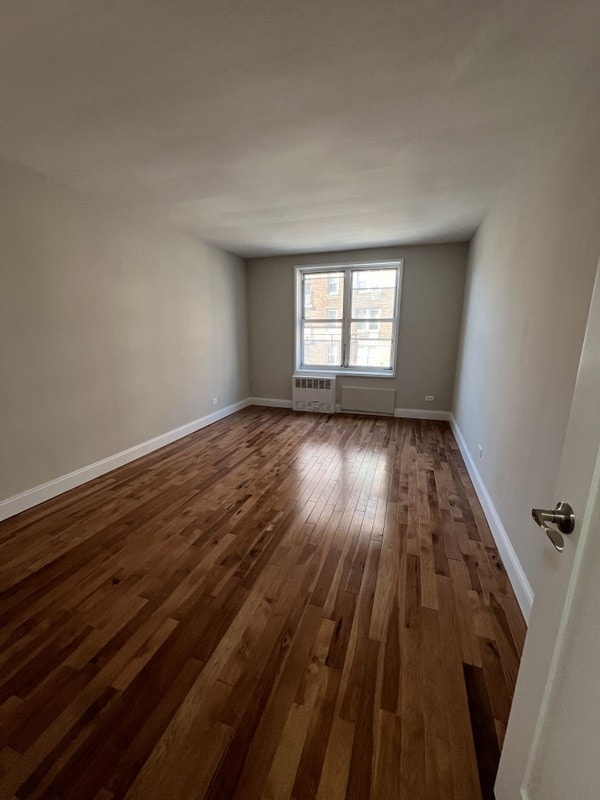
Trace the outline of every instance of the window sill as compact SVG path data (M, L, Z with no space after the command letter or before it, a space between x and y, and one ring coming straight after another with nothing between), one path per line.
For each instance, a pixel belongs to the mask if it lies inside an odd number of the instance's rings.
M380 372L343 369L316 367L311 368L307 367L300 367L296 369L295 374L302 375L302 374L309 375L329 375L353 377L391 378L395 378L395 373L390 371L384 371Z

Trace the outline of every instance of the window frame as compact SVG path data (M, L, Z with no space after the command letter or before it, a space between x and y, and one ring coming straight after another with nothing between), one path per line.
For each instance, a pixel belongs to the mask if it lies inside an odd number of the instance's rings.
M371 377L384 377L395 378L398 347L399 324L401 311L401 295L403 271L403 259L392 261L311 265L296 265L295 270L295 370L300 373L327 373L333 375L349 375ZM394 314L392 318L376 318L377 323L392 322L391 357L391 369L385 369L378 367L357 367L349 365L352 322L368 322L376 320L351 318L352 290L352 273L371 270L392 269L396 270L397 276L394 304ZM343 297L341 353L342 366L322 365L306 365L302 363L303 350L302 329L304 321L304 295L305 289L304 278L305 274L342 272ZM310 322L327 322L327 319L311 319Z

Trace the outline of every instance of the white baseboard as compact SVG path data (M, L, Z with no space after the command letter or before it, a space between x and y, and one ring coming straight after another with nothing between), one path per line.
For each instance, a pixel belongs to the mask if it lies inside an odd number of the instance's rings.
M115 469L211 424L249 405L249 400L245 399L139 444L33 488L1 501L0 502L0 521L17 514Z
M441 411L422 409L395 408L393 417L398 417L416 419L421 419L436 420L449 421L451 417L451 412L447 411Z
M248 399L248 405L254 405L272 407L285 408L292 409L292 400L269 398L256 397L252 397Z
M523 614L527 622L529 622L534 595L531 587L494 504L474 461L454 416L450 414L450 420L451 426L476 492L488 522L502 560L506 568L511 583Z

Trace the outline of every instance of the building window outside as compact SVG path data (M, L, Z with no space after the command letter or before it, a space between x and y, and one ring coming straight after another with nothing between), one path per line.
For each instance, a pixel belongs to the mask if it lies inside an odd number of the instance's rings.
M306 371L322 369L342 373L358 373L392 376L394 372L397 337L402 266L401 262L325 267L297 267L297 308L296 333L297 369Z
M326 357L328 366L339 366L341 362L340 361L340 353L338 345L334 342L327 343Z
M338 295L340 292L340 278L331 274L328 278L327 291L328 295Z
M367 308L357 308L355 311L355 315L357 319L362 320L366 320L367 316ZM356 330L361 332L367 330L367 325L366 321L360 321L356 323Z
M327 320L338 320L338 308L327 308ZM327 329L335 331L336 327L335 322Z
M355 315L358 320L356 324L356 330L361 331L367 331L377 333L379 332L379 324L378 320L381 316L381 308L359 308L361 307L355 309Z
M304 289L304 303L306 308L314 308L314 299L310 284L305 284Z
M381 308L374 308L370 310L368 326L368 331L378 333L380 329L378 320L381 316Z

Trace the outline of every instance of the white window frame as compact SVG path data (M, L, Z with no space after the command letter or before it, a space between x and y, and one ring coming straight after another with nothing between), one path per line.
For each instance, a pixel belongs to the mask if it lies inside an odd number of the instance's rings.
M403 268L403 260L394 261L296 266L295 297L295 356L296 372L340 374L395 378L396 368ZM383 369L379 367L349 367L351 322L368 322L376 320L368 319L351 319L352 273L370 269L395 269L397 273L396 289L394 304L394 314L392 318L377 318L377 323L392 321L391 369ZM304 306L304 275L312 273L337 272L343 272L344 301L342 320L342 366L306 365L302 364L302 329ZM312 322L327 322L328 320L316 319Z

